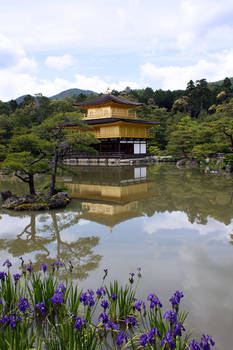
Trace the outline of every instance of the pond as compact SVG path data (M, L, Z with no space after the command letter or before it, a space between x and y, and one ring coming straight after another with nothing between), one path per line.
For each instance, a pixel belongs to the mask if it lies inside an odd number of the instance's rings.
M70 194L73 199L65 210L45 212L18 212L0 210L0 242L1 262L8 258L20 266L19 257L23 256L26 261L32 260L35 269L39 269L42 261L50 265L57 260L66 261L71 260L74 266L73 276L83 288L95 288L100 285L104 269L108 267L110 279L117 279L122 283L127 283L130 272L135 272L138 266L142 268L142 278L138 286L137 296L146 297L150 292L155 292L163 302L164 306L168 306L168 300L175 290L182 290L185 296L182 303L182 308L189 312L188 323L194 336L203 332L212 335L216 343L215 349L231 349L233 340L232 330L233 322L233 200L232 177L214 174L204 174L198 169L179 169L169 164L158 164L146 167L133 166L115 167L75 167L72 174L60 178L59 182L66 185ZM24 191L23 184L14 179L1 176L0 191L8 189L19 193Z

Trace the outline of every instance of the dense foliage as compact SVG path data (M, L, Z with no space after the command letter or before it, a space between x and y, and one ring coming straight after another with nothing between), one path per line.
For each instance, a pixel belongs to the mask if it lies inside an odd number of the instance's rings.
M53 263L49 272L46 264L42 263L40 272L35 273L32 264L25 265L22 257L20 273L11 273L12 264L8 259L2 264L6 271L0 271L0 349L5 350L26 350L33 349L74 350L119 349L123 348L138 349L171 350L210 350L214 343L211 336L203 334L200 341L190 340L190 333L185 330L185 321L188 314L180 311L180 302L183 297L182 291L176 291L170 299L171 310L162 313L162 303L153 291L145 301L136 298L136 289L138 281L141 277L141 269L137 268L137 277L134 272L129 274L129 283L120 287L116 281L104 284L109 270L105 268L102 282L95 292L91 289L79 290L68 277L63 284L56 275L59 270L65 268L67 276L71 277L73 268L71 261L65 266L59 261Z

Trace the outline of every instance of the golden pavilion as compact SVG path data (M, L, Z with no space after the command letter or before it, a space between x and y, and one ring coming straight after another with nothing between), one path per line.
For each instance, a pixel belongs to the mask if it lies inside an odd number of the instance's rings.
M147 128L157 125L158 123L149 122L144 120L140 120L136 119L136 114L135 109L143 104L127 100L108 93L90 100L74 104L75 108L81 108L87 110L83 120L90 128L89 132L93 133L100 142L92 146L98 151L99 156L108 157L117 157L121 158L136 157L141 157L146 156L146 144L148 139L152 138ZM70 128L75 129L80 129L80 126L73 124L68 126Z

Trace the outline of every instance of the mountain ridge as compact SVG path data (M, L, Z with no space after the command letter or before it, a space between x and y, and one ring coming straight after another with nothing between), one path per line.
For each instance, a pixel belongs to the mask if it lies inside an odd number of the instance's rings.
M54 95L48 98L52 100L61 100L67 97L70 97L74 95L78 95L83 94L87 96L92 94L97 95L97 92L95 92L91 90L87 90L76 88L72 88L60 92L60 93ZM30 94L27 94L20 96L14 100L18 103L16 104L18 104L22 103L25 97L29 95Z

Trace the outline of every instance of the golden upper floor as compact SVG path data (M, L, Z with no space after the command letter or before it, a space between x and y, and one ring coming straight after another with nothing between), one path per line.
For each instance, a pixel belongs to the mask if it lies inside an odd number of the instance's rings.
M127 108L108 106L104 106L106 107L102 107L88 108L87 112L84 116L84 120L98 119L115 117L119 118L136 119L136 112L131 110Z
M87 109L87 112L84 117L84 120L110 118L116 117L119 118L136 119L136 112L130 109L135 108L141 105L141 103L131 101L109 94L104 94L104 95L97 97L93 99L78 103L74 104L74 106L80 108Z

